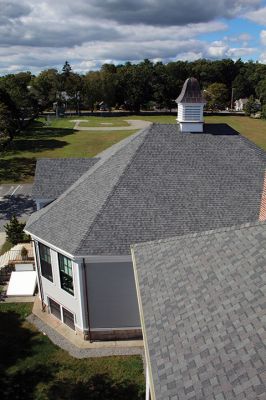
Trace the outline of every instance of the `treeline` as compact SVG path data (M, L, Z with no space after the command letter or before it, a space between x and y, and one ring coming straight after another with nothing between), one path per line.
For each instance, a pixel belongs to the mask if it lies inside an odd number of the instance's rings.
M42 71L39 75L35 76L28 72L7 75L0 78L0 132L4 135L12 136L16 130L20 129L25 119L32 118L42 111L53 108L57 111L66 107L79 113L83 109L94 111L101 104L103 108L110 108L123 109L138 112L142 109L150 109L154 108L171 110L175 105L174 101L180 92L184 81L191 76L196 77L205 93L209 108L223 108L232 106L232 100L253 97L259 99L262 104L266 104L266 65L256 62L244 62L240 59L235 62L229 59L213 61L202 59L191 62L185 61L170 62L166 64L159 62L153 63L147 59L137 64L126 63L122 65L104 64L99 71L91 71L82 75L74 72L67 61L61 71L50 69Z

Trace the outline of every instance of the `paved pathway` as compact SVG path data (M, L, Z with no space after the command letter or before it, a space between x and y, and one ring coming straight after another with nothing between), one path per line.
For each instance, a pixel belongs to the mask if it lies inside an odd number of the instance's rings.
M55 344L68 352L72 356L76 358L101 357L105 356L122 355L141 355L143 358L144 352L143 347L127 347L111 346L111 342L102 342L102 348L100 342L91 343L87 341L84 341L84 345L90 346L90 348L81 348L76 346L47 324L35 315L31 313L31 315L27 317L27 320L35 326L39 331L43 332L43 334L48 336L51 341ZM71 328L65 327L69 329Z
M128 126L119 127L111 126L107 126L104 122L102 126L103 127L83 127L79 126L80 122L87 122L90 120L73 120L75 123L74 129L76 130L91 131L116 131L135 130L139 130L147 127L151 125L153 123L149 121L139 120L133 120L127 119L123 121L125 121L130 125Z

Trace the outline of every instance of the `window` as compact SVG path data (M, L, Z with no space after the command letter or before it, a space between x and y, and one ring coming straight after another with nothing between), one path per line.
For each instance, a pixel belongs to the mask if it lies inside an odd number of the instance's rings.
M67 325L72 329L75 330L74 315L70 312L64 308L62 308L63 310L63 322Z
M51 262L51 258L50 249L46 246L40 243L39 244L39 251L41 268L41 272L42 276L53 282L52 267Z
M60 320L61 320L61 309L59 304L53 300L49 298L48 297L50 308L51 313Z
M62 289L73 295L74 295L73 281L72 266L72 261L68 258L60 254L58 254L59 263L59 267L61 284Z

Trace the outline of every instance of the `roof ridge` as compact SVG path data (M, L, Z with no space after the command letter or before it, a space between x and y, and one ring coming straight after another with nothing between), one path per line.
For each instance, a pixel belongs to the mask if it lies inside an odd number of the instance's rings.
M104 153L103 157L94 157L100 159L94 165L79 178L63 193L54 201L43 208L37 211L31 215L26 225L25 229L28 233L31 231L27 229L33 224L37 222L39 218L43 217L45 215L52 209L58 205L68 194L72 192L85 180L115 155L128 144L132 142L137 139L140 135L149 130L152 127L150 126L141 130L140 130L134 134L127 137L123 140L115 144L106 150L110 150L105 154L105 150L100 154Z
M266 225L266 221L255 221L243 224L224 227L200 232L189 233L184 235L178 235L167 238L136 243L131 245L130 248L134 251L135 248L141 246L153 244L157 244L167 242L186 239L189 238L202 237L218 233L228 232L232 231L236 231L244 229L248 229L253 227Z
M139 145L135 151L133 155L126 165L118 180L111 190L105 201L102 206L98 211L93 221L90 225L89 229L87 230L79 244L79 246L75 249L76 253L82 245L84 241L84 238L88 236L94 227L99 217L102 213L103 210L107 207L108 203L114 194L121 181L134 160L137 156L137 152L144 144L147 137L148 131L150 131L153 125L153 124L149 127L144 129L142 132L146 130L147 130L147 133L143 141Z

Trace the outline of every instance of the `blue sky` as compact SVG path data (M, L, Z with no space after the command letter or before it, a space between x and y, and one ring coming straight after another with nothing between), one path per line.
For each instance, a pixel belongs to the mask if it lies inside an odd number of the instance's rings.
M227 58L259 61L266 64L266 0L217 0L213 1L199 0L121 0L66 0L62 1L46 0L0 0L0 75L28 70L35 73L48 68L61 68L67 59L76 72L84 73L90 70L98 69L104 63L122 63L127 61L136 62L148 58L154 61L187 60L191 61L200 58L216 59Z

